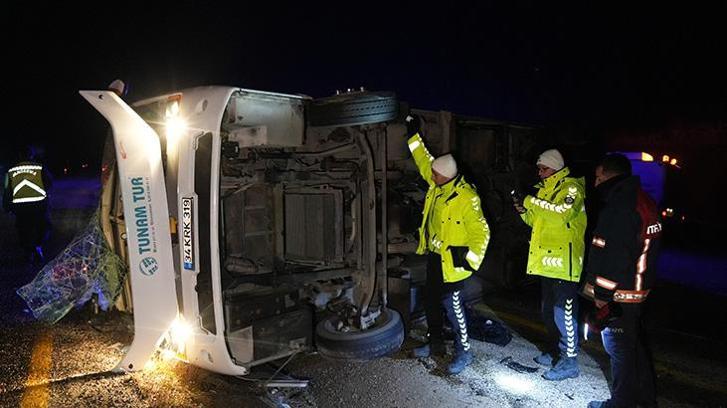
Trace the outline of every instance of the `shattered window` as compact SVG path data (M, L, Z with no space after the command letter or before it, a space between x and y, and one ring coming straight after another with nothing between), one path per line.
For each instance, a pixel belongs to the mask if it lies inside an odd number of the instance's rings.
M126 265L109 247L101 229L99 221L99 210L97 210L88 224L63 251L41 269L33 281L17 290L18 295L24 299L35 317L39 320L53 324L62 318L74 307L81 307L96 293L99 306L104 310L108 310L114 303L122 288L126 272Z

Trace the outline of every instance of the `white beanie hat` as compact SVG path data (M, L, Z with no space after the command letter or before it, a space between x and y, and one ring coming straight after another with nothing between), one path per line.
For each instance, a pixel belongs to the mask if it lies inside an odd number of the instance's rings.
M550 149L543 152L539 157L536 164L538 165L542 165L557 171L562 169L564 166L564 160L561 154L558 150L554 149Z
M432 169L441 175L450 178L454 178L457 174L457 165L455 160L451 154L448 154L441 156L434 160L431 165Z

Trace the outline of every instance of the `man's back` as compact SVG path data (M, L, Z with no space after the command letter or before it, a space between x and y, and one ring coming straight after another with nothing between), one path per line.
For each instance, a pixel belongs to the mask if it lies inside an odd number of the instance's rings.
M33 160L25 160L10 168L7 173L7 193L11 195L11 201L14 205L33 202L37 202L45 200L47 196L43 165Z

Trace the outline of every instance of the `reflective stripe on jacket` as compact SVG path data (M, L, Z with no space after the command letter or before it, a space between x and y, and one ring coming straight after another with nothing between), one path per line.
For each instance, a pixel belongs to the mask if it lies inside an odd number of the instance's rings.
M12 203L14 204L41 201L45 199L47 195L43 180L43 166L35 162L28 161L22 162L8 170L8 187L12 196Z
M569 168L564 168L537 184L538 189L536 197L526 195L523 204L527 211L520 216L532 228L527 269L527 273L574 282L578 282L583 268L584 237L587 221L584 202L585 198L585 182L583 178L569 177Z
M616 176L600 184L596 189L601 196L602 202L590 247L584 290L585 296L605 301L613 301L629 303L640 303L646 299L656 280L656 263L659 250L662 227L657 205L641 187L640 180L635 176Z
M478 270L483 260L490 236L489 227L483 215L479 197L474 187L465 181L461 174L449 183L454 183L448 196L435 200L435 196L442 193L443 189L435 185L431 178L432 174L431 163L434 159L426 148L420 135L416 134L408 140L409 148L421 175L429 186L424 205L422 223L419 229L419 243L416 254L425 254L429 245L429 240L434 239L442 259L443 280L448 283L460 281L470 276L473 272L464 267L456 265L456 254L453 258L453 250L466 247L466 254L462 254L465 260L472 270ZM435 201L440 217L441 226L438 237L427 237L429 217L432 212L431 207Z

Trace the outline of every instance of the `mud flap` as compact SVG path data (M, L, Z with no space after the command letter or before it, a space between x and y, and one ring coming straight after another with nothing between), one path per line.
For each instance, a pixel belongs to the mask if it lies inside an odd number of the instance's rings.
M80 91L81 95L108 120L112 128L124 205L134 316L134 339L126 354L115 370L120 371L134 371L141 370L178 314L169 223L169 215L159 138L153 129L137 115L135 111L111 91Z

